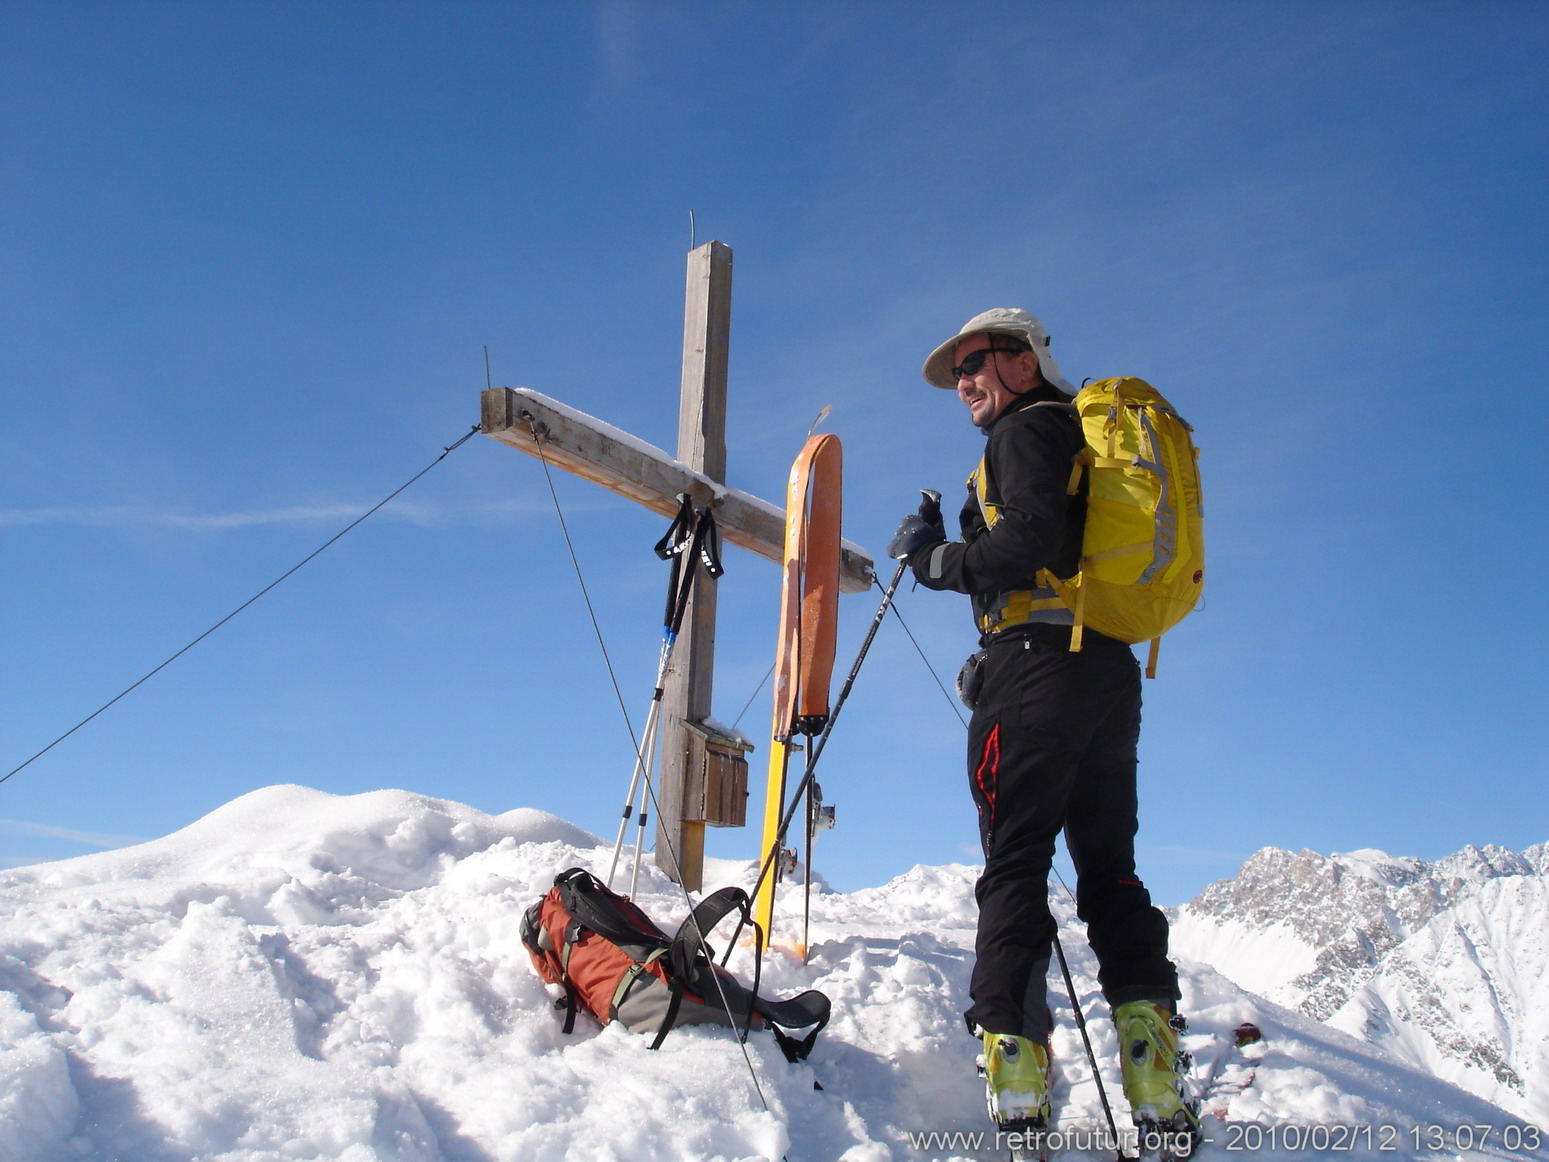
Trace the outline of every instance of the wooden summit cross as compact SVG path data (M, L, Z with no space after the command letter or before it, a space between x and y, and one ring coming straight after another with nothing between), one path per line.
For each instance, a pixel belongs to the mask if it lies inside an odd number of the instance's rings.
M547 462L632 499L669 519L679 511L679 495L687 492L698 506L709 505L726 540L777 563L783 562L785 509L725 485L726 454L725 429L732 265L732 249L715 240L690 251L688 258L677 458L529 389L491 388L482 392L481 432L536 457L540 451ZM705 821L686 817L691 725L711 715L717 583L700 568L666 679L660 731L662 755L656 829L656 864L691 891L702 887ZM841 591L863 592L871 585L872 561L863 550L847 541L841 545Z

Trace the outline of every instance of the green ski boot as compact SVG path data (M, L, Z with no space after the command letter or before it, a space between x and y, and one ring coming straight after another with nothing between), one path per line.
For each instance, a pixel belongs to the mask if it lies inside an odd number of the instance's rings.
M1021 1036L984 1032L983 1037L984 1052L979 1062L981 1075L986 1079L990 1117L1002 1128L1017 1130L1041 1130L1047 1128L1051 1117L1049 1053L1046 1046Z
M1184 1018L1174 1015L1166 1005L1144 1000L1121 1004L1113 1013L1119 1036L1122 1082L1135 1124L1141 1131L1143 1145L1162 1157L1187 1157L1199 1135L1198 1113L1185 1091L1185 1076L1192 1063L1187 1053L1180 1050L1179 1037L1185 1026Z

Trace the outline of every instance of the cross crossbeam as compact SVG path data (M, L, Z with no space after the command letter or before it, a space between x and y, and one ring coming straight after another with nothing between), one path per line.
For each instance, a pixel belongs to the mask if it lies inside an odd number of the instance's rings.
M710 505L725 540L777 564L783 562L784 509L746 492L725 485L687 467L662 450L632 437L619 429L531 389L498 387L482 391L481 432L536 458L539 452L533 424L543 442L542 453L550 464L628 498L669 519L679 511L678 495L688 493L697 505ZM870 587L873 564L868 552L847 540L841 546L841 592L864 592Z

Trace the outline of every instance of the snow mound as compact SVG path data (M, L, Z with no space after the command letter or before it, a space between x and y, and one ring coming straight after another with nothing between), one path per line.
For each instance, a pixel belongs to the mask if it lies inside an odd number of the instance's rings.
M521 914L570 865L605 873L611 850L590 834L535 810L490 816L458 804L392 790L341 798L298 787L271 787L240 798L175 834L137 847L0 873L0 1158L8 1162L520 1162L611 1160L993 1158L974 1055L960 1018L972 959L974 867L917 867L878 889L813 895L809 963L776 953L765 962L767 991L821 988L836 1010L809 1064L789 1066L765 1035L741 1047L722 1029L680 1029L654 1054L646 1039L582 1020L568 1037L518 938ZM1203 1060L1241 1020L1256 1020L1268 1035L1253 1086L1230 1102L1231 1124L1414 1126L1509 1123L1503 1111L1306 1018L1250 995L1204 965L1184 964L1186 1003ZM1092 1135L1102 1126L1101 1105L1066 1001L1056 1001L1059 1129ZM678 888L645 867L638 902L669 931L689 907ZM1102 1011L1090 956L1072 934L1065 941L1083 1010ZM1096 1018L1090 1028L1121 1120L1112 1027ZM777 933L788 939L800 932L801 894L787 889L778 904ZM753 863L713 862L714 885L752 881ZM1549 1157L1494 1149L1450 1150L1457 1157ZM1307 1155L1301 1148L1257 1150L1269 1162ZM1343 1156L1387 1159L1378 1139ZM732 969L750 974L751 949L734 949ZM1074 1149L1065 1158L1111 1159L1112 1151ZM1068 902L1056 901L1066 933L1077 932Z

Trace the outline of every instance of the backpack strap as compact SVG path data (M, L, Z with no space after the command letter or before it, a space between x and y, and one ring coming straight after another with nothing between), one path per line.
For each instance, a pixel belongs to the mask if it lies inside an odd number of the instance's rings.
M809 990L793 997L780 1001L769 1001L754 995L752 1006L766 1020L775 1036L777 1043L789 1062L794 1063L804 1060L809 1054L819 1034L831 1019L831 1003L828 997L815 990ZM798 1038L784 1032L779 1026L786 1028L803 1028L811 1025L810 1031L803 1037Z
M731 911L739 911L741 918L727 946L728 957L743 927L751 921L748 895L742 888L732 885L718 890L703 900L681 924L672 942L670 961L673 974L687 980L693 979L697 955L703 954L706 960L714 961L714 953L705 938Z
M719 992L726 984L715 973L714 952L705 939L730 912L739 912L738 924L726 946L723 963L729 956L744 926L753 924L750 898L743 889L732 884L715 892L701 901L679 927L669 953L669 975L674 991L667 1022L676 1016L682 990L687 984L699 982L703 971L711 976L707 984L698 985L708 997ZM754 975L746 1021L739 1030L736 1025L735 1016L730 1010L727 1015L740 1040L746 1042L756 1008L761 972L761 941L756 941ZM669 1024L665 1023L656 1043L664 1036ZM701 955L707 964L702 971L699 962Z
M794 1063L804 1060L810 1053L818 1036L831 1019L831 1000L818 990L809 990L784 1000L771 1000L759 995L762 956L756 951L752 986L747 992L748 1017L738 1036L746 1041L755 1014L764 1019L787 1061ZM713 952L702 940L726 915L735 910L742 914L723 959L727 959L743 926L759 927L751 917L749 898L741 888L730 886L714 893L702 902L680 928L674 950L692 948L704 952L706 961L713 961ZM695 967L683 979L688 982L718 971L711 965ZM809 1028L808 1033L798 1038L783 1030ZM717 987L715 981L709 981L709 988ZM763 943L755 941L755 950Z
M982 634L990 634L1031 622L1073 626L1071 652L1080 651L1083 609L1079 587L1074 609L1061 595L1060 582L1050 570L1040 568L1034 578L1037 589L1008 590L994 595L993 600L981 606L976 598L976 622ZM999 521L1001 505L990 499L991 485L987 454L968 479L968 486L975 496L986 528L992 530ZM1075 457L1069 487L1069 495L1076 496L1085 464L1079 452ZM1069 405L1052 401L1044 401L1032 406L1074 410Z
M595 876L581 868L573 868L556 877L555 882L566 910L588 929L617 944L666 941L665 935L629 900L614 893Z
M583 929L579 921L573 918L565 927L560 953L561 982L565 995L564 1009L565 1017L562 1032L567 1035L573 1032L578 1006L576 990L568 968L571 952Z
M565 993L563 1010L565 1014L562 1030L562 1034L569 1035L574 1031L576 1017L578 1006L574 989L567 975L564 979L563 985Z
M670 994L670 1000L661 1024L649 1048L651 1050L657 1050L673 1027L681 1006L684 989L681 983L675 979L669 984Z
M713 952L704 939L731 911L740 913L739 923L727 946L726 960L744 925L758 926L751 916L751 903L745 891L733 885L714 893L699 904L680 927L672 949L674 999L657 1045L676 1011L683 982L703 981L698 985L708 996L727 983L718 979ZM753 982L747 993L747 1020L738 1032L740 1040L747 1040L755 1015L763 1018L788 1062L797 1063L809 1055L819 1034L831 1018L831 1001L823 994L813 989L777 1002L760 996L762 956L756 951ZM787 1034L784 1029L810 1028L803 1038ZM709 964L702 966L698 963L700 953ZM707 974L713 979L702 981Z

